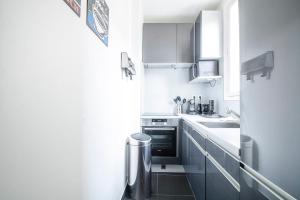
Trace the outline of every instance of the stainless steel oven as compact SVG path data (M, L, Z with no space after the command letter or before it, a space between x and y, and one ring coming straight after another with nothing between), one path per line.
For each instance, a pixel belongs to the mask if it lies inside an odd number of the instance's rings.
M178 130L179 118L142 118L142 132L148 135L152 138L152 145L151 149L152 157L152 162L155 164L177 164L179 157L179 143Z

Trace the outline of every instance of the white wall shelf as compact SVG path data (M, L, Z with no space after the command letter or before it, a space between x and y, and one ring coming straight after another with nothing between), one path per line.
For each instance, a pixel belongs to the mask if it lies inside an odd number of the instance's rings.
M162 68L160 69L171 68L175 69L178 68L176 69L184 68L188 68L192 66L194 64L192 63L144 63L144 67L147 68L159 69Z

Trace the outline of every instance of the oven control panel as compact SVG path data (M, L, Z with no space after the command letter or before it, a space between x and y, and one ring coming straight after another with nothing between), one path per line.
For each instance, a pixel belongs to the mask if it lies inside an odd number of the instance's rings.
M167 119L152 119L152 125L155 126L159 126L157 125L162 126L166 126L168 121Z
M161 118L149 118L145 119L142 119L142 126L178 126L179 122L179 119L175 119L171 118L173 119Z

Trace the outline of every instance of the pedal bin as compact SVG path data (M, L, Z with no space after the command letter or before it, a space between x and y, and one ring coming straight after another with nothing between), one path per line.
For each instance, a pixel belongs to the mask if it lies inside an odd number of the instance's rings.
M151 136L141 133L137 133L131 135L128 140L129 149L128 170L128 189L129 195L132 199L139 200L143 200L150 197L151 193Z

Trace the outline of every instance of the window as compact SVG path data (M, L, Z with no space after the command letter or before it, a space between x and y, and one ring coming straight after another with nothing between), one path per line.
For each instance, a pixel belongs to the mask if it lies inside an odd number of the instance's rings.
M240 60L239 25L239 13L238 0L230 0L224 7L224 100L239 100L240 92Z

